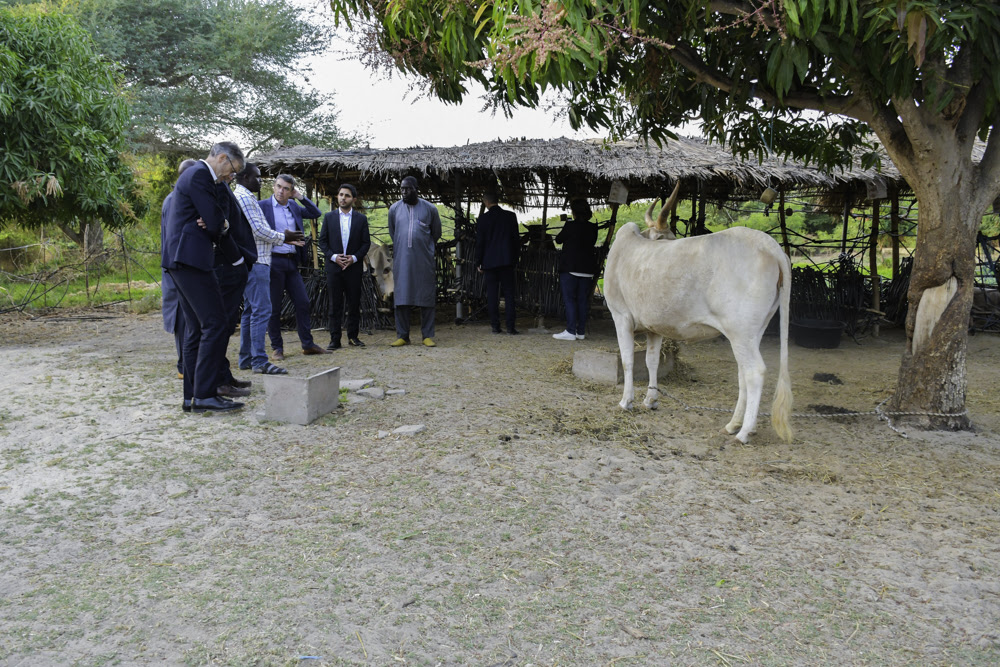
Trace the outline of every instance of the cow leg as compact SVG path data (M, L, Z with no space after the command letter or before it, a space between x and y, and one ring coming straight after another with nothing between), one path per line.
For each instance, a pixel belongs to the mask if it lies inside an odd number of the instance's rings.
M649 409L656 409L658 405L659 392L657 388L658 384L658 368L663 337L659 335L651 333L647 333L646 338L646 364L649 377L649 381L646 398L643 403Z
M741 385L745 385L745 409L740 429L735 437L742 443L747 443L751 433L755 432L766 368L758 347L753 346L751 342L733 344L733 349L740 371ZM742 401L744 392L740 391Z
M617 334L624 374L624 384L623 397L619 404L622 409L627 410L631 409L634 399L633 373L634 353L634 335L633 322L629 316L612 312Z
M739 389L738 398L731 420L724 428L726 432L731 435L736 433L742 425L746 407L746 383L742 365L737 357L738 373L738 385Z

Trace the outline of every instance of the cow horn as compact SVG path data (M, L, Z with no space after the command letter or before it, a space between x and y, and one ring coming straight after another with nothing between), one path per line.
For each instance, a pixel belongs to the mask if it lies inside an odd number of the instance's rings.
M659 214L658 219L655 225L660 231L668 229L668 223L670 215L676 207L678 199L680 185L680 181L678 180L670 196L662 208Z
M645 214L645 222L648 228L656 228L656 223L652 216L652 212L658 200L653 199L650 204Z

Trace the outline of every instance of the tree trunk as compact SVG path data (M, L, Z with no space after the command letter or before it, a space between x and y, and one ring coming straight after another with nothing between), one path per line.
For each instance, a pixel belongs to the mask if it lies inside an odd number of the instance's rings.
M91 254L99 254L103 251L104 245L104 232L102 224L99 220L92 220L88 222L81 221L81 226L79 230L74 229L65 223L59 223L60 229L75 243L85 249Z
M972 200L967 185L973 179L964 177L972 172L958 167L953 174L929 169L922 183L912 183L917 191L920 207L913 267L908 295L909 307L906 323L907 346L902 359L896 392L889 403L888 411L924 413L905 417L905 421L927 428L946 430L963 430L972 428L968 415L939 416L964 412L967 386L966 362L969 316L972 300L975 263L975 241L982 213L969 204Z

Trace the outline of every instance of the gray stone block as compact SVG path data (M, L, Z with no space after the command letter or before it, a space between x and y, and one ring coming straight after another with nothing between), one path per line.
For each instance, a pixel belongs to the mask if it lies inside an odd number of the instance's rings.
M342 380L340 383L340 387L352 391L357 391L370 386L374 383L374 378L364 378L366 379Z
M339 401L339 367L335 367L305 378L300 378L287 375L261 375L266 395L265 406L265 419L269 420L306 425L337 408Z
M393 430L392 433L398 435L413 435L425 431L427 427L424 425L404 425Z
M385 392L387 396L400 396L406 394L406 389L389 389Z
M573 373L581 379L592 382L604 384L622 384L624 380L624 374L619 353L591 350L581 350L574 353L573 364ZM649 379L645 361L645 349L635 350L633 366L633 380L637 383L648 383ZM658 374L662 378L673 369L674 360L672 354L666 359L661 359Z
M369 388L360 389L355 393L358 395L373 399L380 400L385 398L386 393L384 389L377 387L367 387Z

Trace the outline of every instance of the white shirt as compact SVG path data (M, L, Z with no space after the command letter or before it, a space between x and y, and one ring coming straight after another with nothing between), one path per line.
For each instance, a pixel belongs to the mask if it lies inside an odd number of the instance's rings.
M343 248L343 254L346 254L346 248L348 243L350 231L352 215L352 210L344 214L343 210L338 209L340 218L340 225ZM351 255L353 262L357 262L357 258L355 256ZM338 255L334 254L334 262Z

